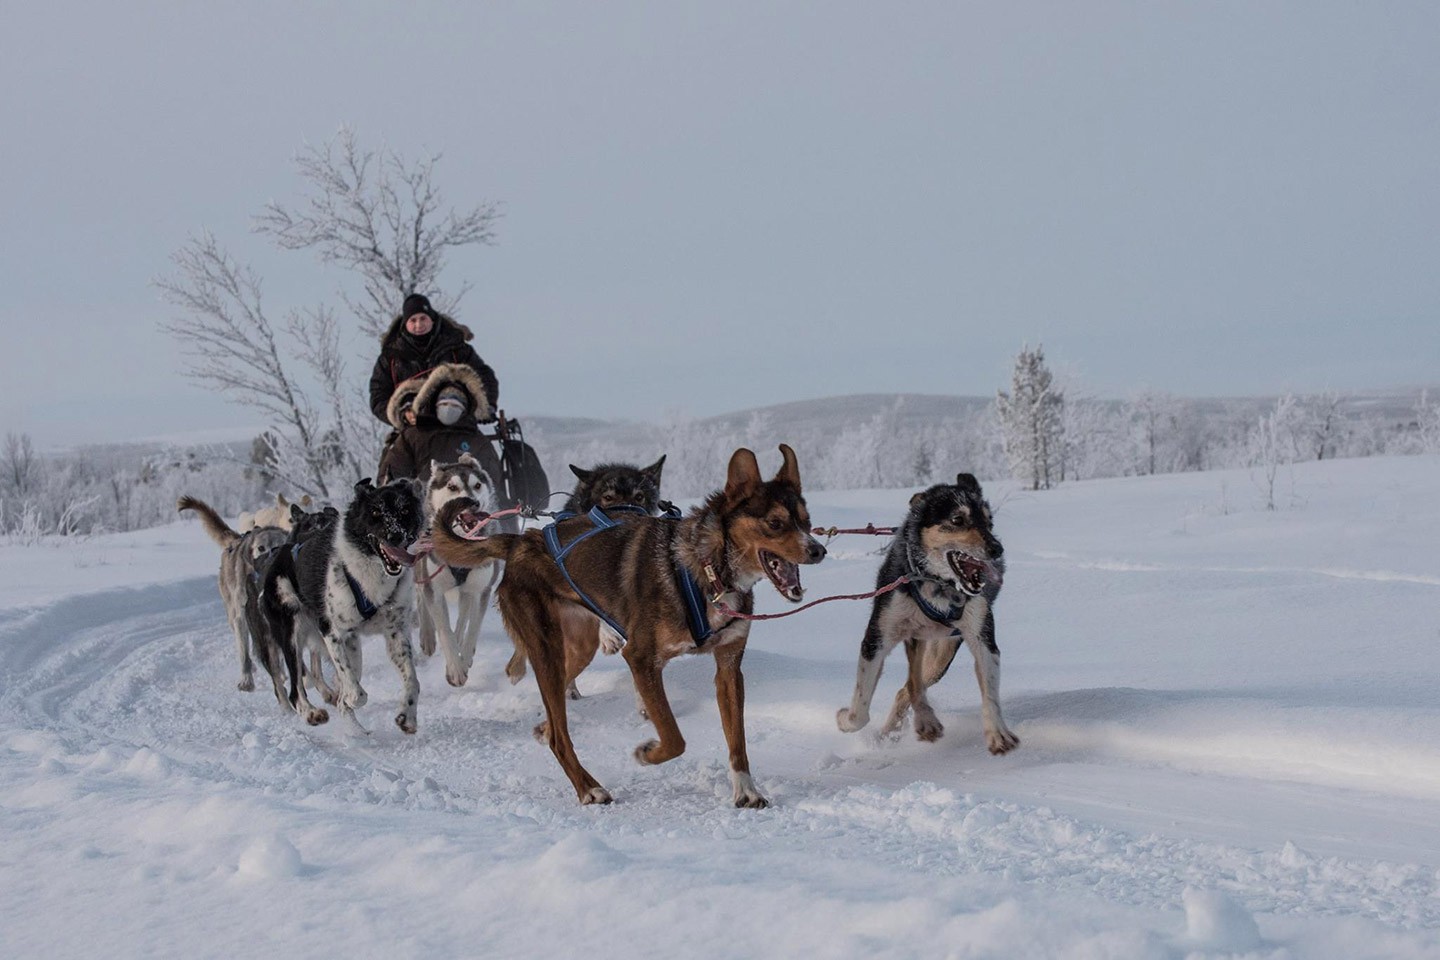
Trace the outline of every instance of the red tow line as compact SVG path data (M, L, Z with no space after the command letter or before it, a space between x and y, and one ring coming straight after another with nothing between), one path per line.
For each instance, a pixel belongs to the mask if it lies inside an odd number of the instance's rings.
M830 597L823 597L782 613L741 613L720 602L720 598L725 593L718 593L710 599L711 606L728 616L743 620L778 620L782 617L794 616L822 603L828 603L832 600L867 600L910 583L910 577L900 576L881 587L868 593L843 593ZM719 580L714 579L714 572L707 563L706 576L711 577L711 587L720 587Z

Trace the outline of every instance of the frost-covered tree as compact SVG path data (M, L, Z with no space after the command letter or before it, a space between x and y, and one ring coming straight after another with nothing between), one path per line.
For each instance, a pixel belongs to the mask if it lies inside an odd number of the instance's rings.
M1410 435L1408 441L1403 440L1393 445L1401 451L1427 454L1440 453L1440 401L1431 401L1428 390L1422 390L1414 405L1414 419L1408 431Z
M1179 414L1179 403L1169 394L1146 387L1131 397L1125 405L1125 413L1130 423L1135 450L1134 473L1148 475L1174 470L1171 446L1177 433Z
M1076 480L1113 475L1124 472L1126 464L1123 453L1125 430L1120 420L1116 405L1080 392L1072 383L1063 390L1060 472L1060 481Z
M1349 399L1337 391L1328 391L1308 396L1300 400L1300 416L1306 453L1318 460L1335 457L1349 433L1350 421L1344 407Z
M449 295L439 285L449 251L466 246L492 244L500 211L498 203L483 202L463 211L446 206L434 175L440 153L411 161L392 151L362 148L350 128L343 128L335 138L321 146L308 146L294 160L309 193L298 207L271 201L256 221L258 232L272 236L282 249L315 249L323 262L338 264L362 277L364 293L358 299L342 294L343 300L371 338L378 338L390 324L404 297L412 291L429 292L436 307L448 314L470 288L466 283Z
M1027 343L1016 357L1010 392L997 391L996 408L1006 455L1014 477L1030 484L1032 490L1048 489L1059 480L1059 465L1063 450L1063 393L1054 382L1052 374L1045 362L1042 345L1031 350Z
M381 426L369 413L365 377L349 378L336 312L325 306L286 309L279 320L266 309L260 277L205 232L189 241L172 256L174 272L155 281L164 298L185 316L161 324L182 346L188 360L186 375L266 415L266 473L289 491L333 500L358 478L370 474L378 457ZM321 147L307 147L295 160L306 194L298 207L272 202L256 220L256 231L269 236L283 249L314 249L323 263L339 265L359 277L364 293L358 298L340 295L363 333L379 334L410 292L425 291L441 309L450 309L467 288L448 296L438 285L448 252L462 246L492 243L499 208L488 202L460 212L445 206L434 177L438 154L412 162L391 151L362 149L351 130L345 129Z
M3 451L3 460L0 460L0 479L6 492L14 496L23 497L32 491L38 481L39 462L36 456L32 440L29 434L6 433Z
M1251 468L1259 471L1257 482L1260 487L1267 510L1276 510L1275 485L1281 467L1295 462L1299 457L1298 437L1303 435L1303 415L1294 395L1286 394L1278 399L1269 412L1261 415L1251 429L1248 443Z

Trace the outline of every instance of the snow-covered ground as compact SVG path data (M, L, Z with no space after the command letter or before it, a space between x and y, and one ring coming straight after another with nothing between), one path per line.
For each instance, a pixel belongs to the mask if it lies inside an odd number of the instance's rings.
M639 768L629 753L645 737L619 658L602 658L583 677L571 724L581 758L617 798L609 808L580 807L554 760L529 734L541 711L531 680L511 688L500 673L509 648L496 614L488 618L469 687L448 688L439 658L423 663L420 734L407 738L388 722L400 685L376 640L367 651L368 739L298 725L264 691L243 695L213 578L218 552L194 523L58 546L0 547L0 957L233 957L277 954L408 957L747 957L1440 958L1440 458L1390 458L1307 464L1280 478L1282 510L1268 514L1244 471L1076 483L1039 495L996 484L989 490L1011 568L998 609L1005 711L1023 746L1002 759L984 751L972 673L959 664L933 692L947 734L936 744L838 733L833 716L849 695L866 605L837 603L755 628L746 664L750 761L771 809L731 809L708 657L674 662L665 677L690 749L661 768ZM882 544L853 537L835 540L829 560L805 571L809 597L869 589ZM811 497L817 524L898 521L908 491L856 491ZM901 676L897 652L876 699L888 702ZM763 609L782 608L761 586Z

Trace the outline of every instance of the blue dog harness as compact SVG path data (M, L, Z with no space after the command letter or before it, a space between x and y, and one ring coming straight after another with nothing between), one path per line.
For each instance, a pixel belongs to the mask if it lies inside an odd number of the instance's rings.
M571 588L585 605L620 637L628 642L628 636L618 623L601 609L578 585L569 573L564 560L574 548L587 539L603 531L620 525L620 521L615 520L601 507L595 506L585 515L594 527L562 547L557 528L559 522L576 517L575 513L566 511L556 514L555 522L544 528L542 533L547 550ZM682 565L676 563L675 572L677 587L685 604L687 625L698 648L716 632L709 623L700 586ZM643 508L626 504L611 509L643 516L650 516ZM675 520L680 518L681 512L672 505L668 505L661 519Z
M565 559L576 546L599 533L619 525L620 521L613 520L601 507L596 506L586 515L594 527L563 547L560 542L557 527L558 522L575 517L574 513L563 512L556 517L556 522L544 527L542 534L547 550L571 588L585 605L618 635L628 641L624 630L593 601L573 580L565 564ZM637 512L645 512L636 508Z
M358 611L363 620L369 621L378 611L378 607L365 594L362 587L342 564L345 574L346 580ZM297 542L291 547L292 557L298 562L300 551L304 544L303 542Z
M958 604L952 602L947 610L942 611L926 600L920 586L921 580L919 575L912 572L910 580L904 584L904 588L916 605L926 617L939 624L951 627L951 636L962 636L961 631L955 625L962 615L967 600L963 597Z

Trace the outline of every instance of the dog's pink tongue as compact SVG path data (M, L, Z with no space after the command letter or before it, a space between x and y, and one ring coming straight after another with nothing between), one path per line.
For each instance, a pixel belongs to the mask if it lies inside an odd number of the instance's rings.
M783 585L782 592L787 598L798 601L803 595L804 590L801 581L799 565L791 563L781 567L781 578Z
M396 562L407 566L412 565L415 561L416 557L408 552L396 549L389 544L382 542L380 545L382 551L391 559Z

